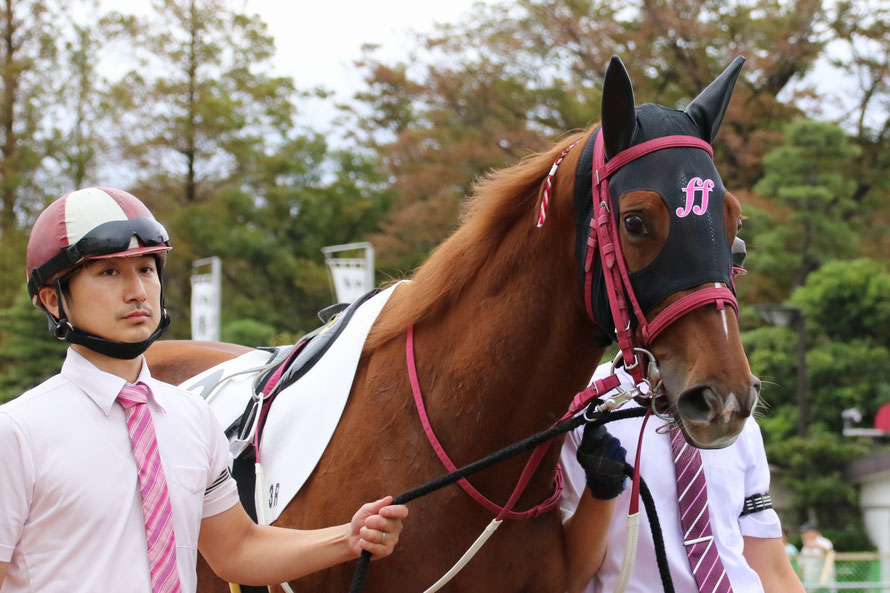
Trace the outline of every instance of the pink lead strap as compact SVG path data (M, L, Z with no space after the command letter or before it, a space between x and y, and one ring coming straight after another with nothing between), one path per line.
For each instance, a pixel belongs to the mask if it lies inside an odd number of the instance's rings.
M553 509L558 505L563 489L562 469L558 468L554 480L554 493L543 502L528 510L519 512L510 510L522 493L550 444L546 443L536 448L523 471L517 484L506 505L502 507L491 501L478 491L465 479L461 479L457 482L463 490L478 503L501 519L521 520L534 518ZM417 376L414 353L414 329L412 325L407 332L406 347L406 359L413 396L421 423L430 443L443 465L451 472L458 470L444 450L433 430L426 412Z

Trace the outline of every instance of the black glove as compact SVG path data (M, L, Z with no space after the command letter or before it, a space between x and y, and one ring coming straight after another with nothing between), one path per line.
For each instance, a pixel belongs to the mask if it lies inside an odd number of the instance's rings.
M603 500L607 500L617 497L624 489L625 476L624 471L626 451L621 445L620 441L611 435L602 424L594 427L592 422L585 425L582 441L577 452L577 460L585 471L587 484L594 498Z

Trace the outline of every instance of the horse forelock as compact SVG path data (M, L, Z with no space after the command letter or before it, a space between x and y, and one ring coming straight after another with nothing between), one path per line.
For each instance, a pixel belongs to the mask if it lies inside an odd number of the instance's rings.
M378 319L367 340L365 350L370 351L403 333L412 325L438 315L463 292L484 266L490 264L492 253L505 247L517 253L529 248L526 244L504 245L504 238L516 225L527 224L531 232L537 232L534 228L542 185L555 159L566 147L588 135L588 130L569 135L546 151L529 155L513 166L491 172L476 181L471 194L463 206L459 221L460 225L452 235L434 249L427 260L413 274L411 284L404 287L393 307ZM558 206L574 220L571 191L566 193L565 203ZM562 178L568 180L572 179L573 171L566 171ZM575 232L569 225L565 232ZM547 221L551 226L557 221Z

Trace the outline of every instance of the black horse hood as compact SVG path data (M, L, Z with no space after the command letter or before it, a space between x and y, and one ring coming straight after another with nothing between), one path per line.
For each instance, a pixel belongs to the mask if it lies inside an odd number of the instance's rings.
M708 282L719 282L731 287L731 247L723 216L726 189L710 155L701 148L673 147L644 155L615 172L609 181L614 219L618 223L620 197L632 191L645 190L658 194L664 202L670 217L670 230L664 246L654 261L646 267L630 275L631 284L643 311L649 311L669 295ZM637 107L637 124L632 145L668 135L684 135L701 137L688 113L650 104Z
M641 190L654 192L663 200L670 217L670 229L665 245L654 261L641 270L630 274L631 285L643 312L649 312L671 294L706 283L722 283L731 287L732 265L731 246L724 220L725 187L709 153L698 147L672 146L643 155L617 170L608 181L615 224L619 226L620 198L630 192ZM628 148L665 136L691 136L711 143L722 120L737 77L744 60L739 57L683 111L652 104L634 105L633 91L625 68L618 58L613 58L607 71L603 94L603 125L590 136L581 155L575 178L576 232L576 252L582 279L587 246L586 240L592 215L592 174L594 145L597 135L602 134L607 161ZM596 271L593 282L592 299L598 325L608 336L614 333L599 258L595 258Z

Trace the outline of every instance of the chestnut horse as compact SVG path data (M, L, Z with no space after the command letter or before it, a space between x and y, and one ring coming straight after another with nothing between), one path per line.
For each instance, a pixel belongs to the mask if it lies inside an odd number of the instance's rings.
M575 394L584 388L605 350L603 337L613 335L607 299L592 298L596 323L590 319L585 302L584 263L591 212L589 153L582 150L599 128L591 128L478 182L458 230L432 253L409 282L398 286L368 336L342 419L315 471L275 524L314 529L347 520L362 503L386 494L398 494L445 473L418 420L406 366L406 332L413 325L417 374L430 421L445 450L459 467L543 429L564 413ZM613 179L614 220L629 275L649 321L683 297L716 283L689 273L700 254L717 253L723 287L730 285L730 250L741 216L738 200L724 190L708 153L699 147L658 150L657 169L642 157L633 181ZM707 304L686 312L648 344L636 322L636 336L657 357L666 394L664 406L672 409L689 441L704 448L731 444L758 398L759 382L751 373L740 339L735 310ZM393 556L370 566L365 591L418 593L436 581L461 555L493 517L455 485L411 502L411 515ZM563 540L559 513L551 511L528 521L507 521L446 589L451 591L564 592ZM653 105L635 107L629 76L620 61L613 57L604 81L602 127L607 159L652 137L694 135L710 144L724 114L741 64L738 59L682 112ZM146 354L154 375L175 383L247 349L203 343L159 342ZM505 504L528 456L519 456L471 477L470 482L490 500ZM552 446L515 508L526 510L552 495L559 445ZM296 591L348 591L354 567L348 563L291 583ZM707 232L714 244L687 243L697 236L680 230L709 204L717 224ZM704 159L711 186L693 184L681 159ZM229 590L203 566L199 570L201 592ZM552 182L545 224L535 227L544 181ZM659 266L666 281L653 288L638 280ZM678 198L694 201L696 214L679 218ZM556 159L574 143L554 174L547 175ZM680 248L680 262L660 256ZM585 186L580 200L576 200L576 185Z

